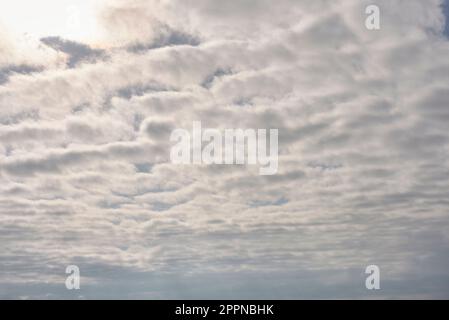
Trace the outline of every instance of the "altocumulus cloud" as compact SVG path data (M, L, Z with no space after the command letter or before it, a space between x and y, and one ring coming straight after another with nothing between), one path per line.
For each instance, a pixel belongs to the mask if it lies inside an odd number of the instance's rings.
M95 39L67 39L57 31L38 37L11 32L8 25L0 25L0 298L365 298L449 298L449 132L449 46L445 16L448 6L439 0L373 1L381 8L381 30L371 32L365 28L365 9L372 1L349 0L331 1L268 0L212 1L99 1L95 19L104 31ZM279 173L273 176L259 176L256 168L241 166L177 166L170 163L167 135L174 128L189 128L197 120L212 128L279 128ZM382 271L381 291L371 292L364 288L365 266L376 263ZM82 277L82 293L65 290L65 265L78 264Z

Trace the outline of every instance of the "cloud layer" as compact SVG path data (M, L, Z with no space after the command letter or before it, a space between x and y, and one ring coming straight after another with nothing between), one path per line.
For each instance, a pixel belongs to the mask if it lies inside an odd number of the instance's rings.
M102 2L96 17L105 30L100 44L83 43L51 34L44 38L8 37L7 25L0 31L0 298L209 298L449 298L449 132L449 48L442 0L374 1L381 9L381 30L371 32L365 28L365 8L371 1L345 0L213 1L151 1L137 0ZM206 128L279 128L279 174L272 176L258 176L258 166L180 166L169 163L170 143L161 134L168 128L191 128L193 121L201 121ZM69 292L64 288L65 265L78 264L82 275L82 292ZM377 264L382 271L381 291L369 292L364 287L366 265Z

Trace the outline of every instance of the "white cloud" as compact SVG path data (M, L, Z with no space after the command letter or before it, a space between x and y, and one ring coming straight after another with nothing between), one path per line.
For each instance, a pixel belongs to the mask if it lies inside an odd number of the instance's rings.
M41 67L37 72L9 73L0 90L0 236L5 244L0 252L0 296L43 295L29 284L38 277L56 285L61 281L55 274L66 264L79 264L91 281L96 296L179 297L170 290L173 279L228 279L230 284L250 279L247 288L256 288L258 283L270 292L284 292L283 297L367 297L361 273L368 264L378 264L386 275L384 291L375 297L411 297L418 291L420 297L447 297L448 203L449 185L447 181L449 135L446 129L449 79L449 43L442 33L445 21L439 1L377 1L382 13L381 30L373 32L366 30L364 8L368 1L224 1L115 1L99 8L98 21L110 31L101 37L104 56L67 67L71 45L60 53L35 40L25 45L22 38L2 38L0 45L0 67L26 65ZM188 128L198 119L207 127L228 128L279 128L279 174L268 177L259 176L256 166L179 166L169 163L169 143L164 138L171 128ZM206 288L184 293L186 297L229 296L224 281L213 294ZM103 286L113 284L108 272L123 280L126 291L111 293ZM142 277L155 278L168 273L167 284L136 285ZM240 289L236 297L260 297L264 290ZM41 283L38 289L64 296L68 294ZM431 289L418 289L431 280ZM301 284L311 288L309 293L300 290ZM28 49L18 55L20 45Z

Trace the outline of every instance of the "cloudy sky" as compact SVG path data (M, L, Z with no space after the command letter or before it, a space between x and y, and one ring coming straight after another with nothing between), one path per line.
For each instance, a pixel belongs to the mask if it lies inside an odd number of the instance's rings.
M113 0L17 0L0 2L0 298L78 299L83 298L281 298L449 298L449 26L445 22L449 9L441 0L275 0ZM253 166L214 166L174 165L169 160L170 145L167 135L173 128L191 128L193 120L212 128L279 128L279 172L273 176L260 176ZM369 291L365 288L365 268L373 263L381 269L381 290ZM374 3L381 9L381 30L367 31L365 7ZM81 272L81 291L65 289L66 265L77 265Z

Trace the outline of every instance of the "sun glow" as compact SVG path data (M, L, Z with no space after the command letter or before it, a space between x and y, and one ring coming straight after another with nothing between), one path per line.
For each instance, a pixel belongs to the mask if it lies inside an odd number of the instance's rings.
M16 0L12 1L0 1L0 25L9 33L26 35L40 38L51 36L59 36L66 39L94 44L101 39L101 29L98 23L97 16L100 3L105 0Z

